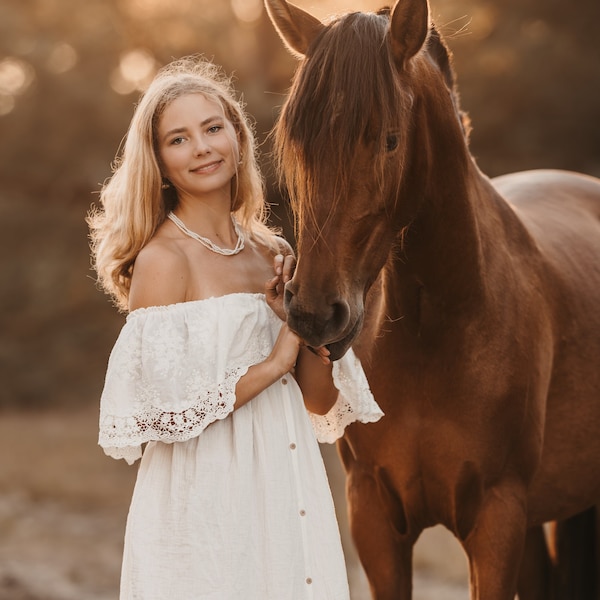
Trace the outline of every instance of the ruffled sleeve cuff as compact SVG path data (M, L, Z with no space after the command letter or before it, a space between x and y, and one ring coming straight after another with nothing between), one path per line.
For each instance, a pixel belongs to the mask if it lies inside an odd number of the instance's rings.
M341 359L333 363L333 382L339 393L336 402L326 415L318 415L309 412L309 416L318 441L322 443L333 443L342 436L346 427L353 422L370 423L378 421L384 414L376 402L371 391L361 364L351 348Z
M113 414L101 414L99 444L107 455L116 459L124 459L128 464L132 464L142 456L142 445L149 441L159 441L167 443L182 442L197 436L213 422L226 418L233 410L236 399L235 390L238 381L247 372L248 367L233 370L227 373L223 381L210 391L203 386L195 390L189 389L189 397L198 399L181 410L167 410L151 403L143 403L137 411L127 416L117 416Z
M129 315L110 356L100 406L100 422L99 443L107 455L131 463L142 456L142 444L152 441L169 443L185 441L197 436L213 422L226 418L234 410L236 385L251 365L260 362L269 354L271 343L270 334L257 326L259 305L251 295L136 310Z

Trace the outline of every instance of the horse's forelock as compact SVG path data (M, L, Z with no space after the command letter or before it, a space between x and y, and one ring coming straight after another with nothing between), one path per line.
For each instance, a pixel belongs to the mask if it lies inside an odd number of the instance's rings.
M364 13L352 13L340 18L329 25L312 48L297 72L288 101L282 111L276 130L276 142L280 169L288 188L298 220L313 212L312 202L316 199L316 183L326 180L334 191L333 204L347 193L357 145L361 140L373 142L375 148L384 148L387 134L394 128L400 106L399 93L386 36L389 20L387 16ZM383 175L385 153L377 150L373 155L375 169Z

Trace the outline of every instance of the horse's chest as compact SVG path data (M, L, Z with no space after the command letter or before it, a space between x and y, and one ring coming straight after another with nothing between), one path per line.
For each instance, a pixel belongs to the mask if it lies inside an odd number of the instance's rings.
M389 414L376 425L369 425L376 430L377 443L372 439L354 439L351 444L356 450L356 471L366 482L369 477L375 480L379 498L388 514L402 513L408 524L416 523L424 527L438 523L442 523L452 530L466 531L470 526L469 517L480 503L485 486L485 472L501 469L501 462L491 449L481 448L468 432L447 419L426 419L416 410L402 410L399 415ZM391 416L391 420L384 430L384 421Z

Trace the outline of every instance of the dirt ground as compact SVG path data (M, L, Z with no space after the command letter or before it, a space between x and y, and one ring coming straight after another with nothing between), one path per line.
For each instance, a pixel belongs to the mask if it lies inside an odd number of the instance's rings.
M123 532L127 511L135 476L135 468L105 457L96 443L97 414L94 410L73 414L0 414L0 600L117 600ZM468 600L466 562L462 551L454 539L443 529L435 528L425 532L415 548L415 567L414 600ZM347 559L352 600L369 600L368 586L349 536L344 506L343 475L334 447L322 446L334 495Z

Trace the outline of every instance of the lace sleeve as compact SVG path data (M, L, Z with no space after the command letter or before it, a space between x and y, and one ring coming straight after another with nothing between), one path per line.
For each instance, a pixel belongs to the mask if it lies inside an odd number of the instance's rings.
M339 392L336 402L326 415L309 414L313 428L320 443L333 443L342 436L346 427L351 423L358 421L364 423L377 422L384 415L374 398L360 362L351 349L340 360L333 363L333 377L334 383Z
M143 384L138 387L136 402L142 406L134 413L128 416L119 416L112 414L105 414L101 417L99 443L107 455L117 459L125 459L130 465L142 456L141 445L149 440L158 440L169 443L186 440L197 435L213 422L225 418L232 412L235 401L235 388L238 381L247 371L246 367L227 372L222 383L214 385L212 389L201 383L195 385L191 378L189 388L189 399L193 398L183 410L168 410L152 403L152 397L156 394L144 388Z
M159 441L168 443L185 441L200 434L211 423L225 418L234 410L236 384L251 365L264 360L270 349L269 340L257 333L251 309L236 313L237 304L221 310L223 304L215 302L195 306L156 307L152 310L142 309L130 315L117 340L110 357L100 405L100 424L99 443L110 457L125 459L130 464L140 457L142 444L149 441Z

